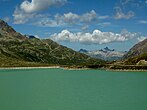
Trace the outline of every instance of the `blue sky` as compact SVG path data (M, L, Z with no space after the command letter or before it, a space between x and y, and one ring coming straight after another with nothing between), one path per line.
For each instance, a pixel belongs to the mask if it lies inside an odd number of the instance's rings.
M146 14L147 6L147 0L0 0L0 18L6 21L19 32L23 34L34 35L38 36L41 38L50 38L55 41L61 44L76 50L83 48L89 50L95 50L103 48L107 46L111 48L114 48L118 50L127 50L131 48L134 44L147 38L147 12Z

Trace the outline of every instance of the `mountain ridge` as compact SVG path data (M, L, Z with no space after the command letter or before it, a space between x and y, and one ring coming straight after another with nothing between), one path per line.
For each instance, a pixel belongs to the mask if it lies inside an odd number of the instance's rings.
M1 20L0 23L0 56L4 57L9 59L9 58L15 61L15 59L17 64L17 61L30 62L42 64L59 65L71 65L69 66L78 65L87 65L100 64L104 63L104 61L95 59L88 56L84 54L82 54L64 46L58 44L50 39L43 39L33 38L29 39L28 37L24 36L17 32L11 27L8 24ZM9 64L4 64L5 62L10 63L6 61L2 61L4 62L1 62L0 66L4 65L6 66ZM25 64L24 65L25 67Z
M147 39L146 39L142 41L133 46L125 56L124 54L124 59L131 58L131 57L135 57L142 54L147 52Z
M83 53L91 57L104 60L108 61L121 60L122 58L126 53L124 50L124 52L120 51L116 51L115 49L110 49L107 47L106 47L103 49L92 51L88 51L84 49L80 49L79 52Z

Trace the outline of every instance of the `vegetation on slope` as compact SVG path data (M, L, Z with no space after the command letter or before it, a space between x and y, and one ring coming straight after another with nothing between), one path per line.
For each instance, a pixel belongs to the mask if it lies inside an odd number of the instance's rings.
M0 51L1 59L0 66L5 65L12 66L16 65L17 66L27 66L30 64L32 65L36 63L36 64L40 64L59 65L66 65L70 66L85 65L100 65L104 63L104 61L95 59L88 56L84 54L82 54L73 50L58 44L55 42L49 39L43 39L43 40L36 38L30 39L16 32L12 27L8 26L8 24L1 20L0 23ZM14 64L13 65L14 62L18 62ZM34 62L32 63L27 63L29 62Z
M127 65L136 65L139 61L143 60L147 61L147 53L144 53L140 55L135 57L128 58L124 63Z

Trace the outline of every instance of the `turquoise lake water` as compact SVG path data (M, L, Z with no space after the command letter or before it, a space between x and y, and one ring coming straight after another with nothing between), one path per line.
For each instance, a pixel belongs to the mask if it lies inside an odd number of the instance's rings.
M147 110L147 72L114 72L102 70L77 70L69 71L71 70L53 69L32 69L28 70L0 70L0 110Z

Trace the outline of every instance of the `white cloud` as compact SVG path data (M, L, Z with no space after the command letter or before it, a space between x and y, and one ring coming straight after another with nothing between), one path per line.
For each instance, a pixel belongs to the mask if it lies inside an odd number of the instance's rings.
M135 16L135 13L132 11L128 11L127 13L123 13L121 8L119 7L115 7L116 13L114 17L116 19L129 19Z
M143 2L144 4L143 0L118 0L116 3L115 7L114 8L115 12L114 19L130 19L134 17L135 15L135 10L134 9L142 7L144 5Z
M65 23L69 24L73 25L71 24L76 24L77 20L80 18L79 15L75 14L71 12L67 13L66 13L62 15L58 14L56 14L54 18L56 18L54 20L58 23L56 24L61 24Z
M73 12L64 13L63 15L59 14L56 14L52 16L48 16L47 14L39 14L37 11L41 10L43 8L37 8L38 6L37 4L41 2L42 3L41 1L38 1L34 7L37 7L32 9L28 8L28 9L32 11L30 11L27 10L27 8L23 8L24 7L32 7L35 5L32 4L35 4L34 1L34 0L31 1L33 2L29 3L28 1L24 1L20 6L21 7L16 7L16 8L13 14L14 20L14 24L21 24L30 23L37 26L50 27L57 27L62 26L66 27L73 26L79 26L84 30L88 29L89 25L93 23L99 24L98 23L99 20L107 19L110 16L104 15L106 16L101 16L97 14L94 10L92 10L88 12L81 14L71 13ZM68 1L66 0L53 0L60 4L61 1ZM32 10L37 10L35 11L34 11ZM47 0L46 1L47 3Z
M41 11L46 9L52 6L62 5L66 3L68 1L66 0L32 0L31 2L27 0L26 0L23 2L22 3L20 6L21 9L27 13L29 13Z
M39 12L48 8L52 6L62 5L66 3L68 1L66 0L42 0L44 1L38 0L32 0L31 2L27 0L26 0L19 5L21 6L16 7L16 8L13 14L14 20L14 24L21 24L30 23L34 25L48 27L52 27L67 26L65 27L74 26L80 26L82 30L83 29L87 29L91 23L98 23L98 20L106 19L110 16L101 16L97 15L97 13L93 10L90 11L82 14L78 14L70 12L68 13L64 13L63 15L59 14L56 14L52 16L48 16L48 14L39 14Z
M45 15L36 13L27 13L20 9L21 8L16 7L16 8L13 14L14 20L14 24L24 24L31 21L32 24L33 22L41 19L44 18L44 19L50 15L45 14L47 15Z
M29 19L34 18L34 16L37 14L31 13L26 13L22 10L20 10L17 6L13 14L14 20L14 24L23 24L29 21Z
M62 41L75 42L79 42L85 44L103 44L113 42L121 42L126 41L132 39L139 36L138 35L137 33L131 33L125 30L123 31L119 34L111 32L103 32L99 30L95 30L91 33L83 33L81 32L73 33L67 30L64 30L60 33L56 33L52 35L51 34L51 39L58 42Z
M17 24L22 24L26 23L31 20L32 20L33 24L41 26L53 27L62 26L73 25L86 24L90 23L95 22L97 18L96 13L94 10L91 11L83 14L81 15L76 14L71 12L63 14L64 15L57 14L52 17L50 17L46 14L30 13L28 13L18 7L17 6L13 14L14 19L14 23ZM39 20L35 20L39 18L40 18Z
M33 21L32 25L33 24L35 24L34 22L38 22L38 20L36 19L40 18L40 20L43 20L47 18L48 16L48 14L38 14L38 12L46 9L52 6L62 5L66 3L68 1L66 0L42 0L44 1L40 0L32 0L32 2L30 2L26 0L23 2L22 2L20 6L15 8L15 10L13 14L14 20L14 24L23 24L29 22L30 20Z
M143 24L147 24L147 20L140 20L139 23Z
M138 37L137 40L140 42L146 39L147 37L141 36L142 37Z
M92 11L85 13L81 15L76 14L71 12L63 14L64 15L56 14L55 16L55 20L56 20L58 24L64 24L62 23L72 24L70 25L74 24L78 24L79 22L86 23L90 23L96 21L98 17L97 16L96 12L94 10L90 10Z
M46 18L42 18L39 20L34 22L33 24L38 26L47 27L58 27L59 25L55 20L48 18L44 17ZM61 25L61 24L60 23L60 25Z
M87 12L82 14L78 14L70 12L68 13L64 13L63 15L59 14L54 15L52 18L48 18L40 20L37 24L40 26L56 27L59 26L81 26L81 30L82 29L84 30L88 28L90 24L95 24L93 23L97 24L99 23L99 19L106 19L109 17L107 16L98 16L98 14L93 10L89 11L91 12Z
M91 10L91 11L84 14L80 16L80 20L83 22L90 23L97 20L97 13L93 10Z

